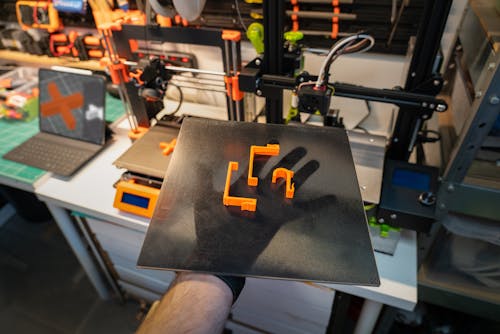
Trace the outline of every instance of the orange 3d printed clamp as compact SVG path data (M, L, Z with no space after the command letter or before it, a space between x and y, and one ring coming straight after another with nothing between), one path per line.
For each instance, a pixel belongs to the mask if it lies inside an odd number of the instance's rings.
M280 178L284 178L286 181L286 189L285 194L286 198L290 198L290 199L294 197L294 192L295 188L293 183L291 182L294 174L294 172L285 168L276 168L273 172L272 179L272 183L276 183L277 179Z
M172 153L174 150L176 143L176 137L169 142L168 143L164 142L160 142L159 146L160 146L161 149L163 149L162 154L166 156Z
M252 145L250 149L249 167L248 176L248 186L258 186L258 177L253 176L253 172L254 156L257 155L262 155L275 156L279 154L280 148L279 144L267 144L267 146L260 146Z
M232 171L238 171L238 162L230 161L229 163L223 197L223 204L226 206L240 206L242 211L244 210L249 211L256 211L257 200L252 198L239 197L229 196L229 192L231 181Z

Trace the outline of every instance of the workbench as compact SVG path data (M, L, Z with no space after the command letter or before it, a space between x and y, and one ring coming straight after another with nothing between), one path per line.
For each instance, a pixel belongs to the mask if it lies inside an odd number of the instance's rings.
M91 231L96 237L118 275L118 285L130 294L150 300L159 298L173 278L171 272L136 269L135 264L148 224L148 219L117 210L112 206L115 192L113 185L123 172L111 164L132 144L127 136L127 124L123 121L115 130L114 142L69 180L53 176L35 189L36 196L47 203L48 207L101 297L108 298L110 294L108 284L101 274L102 268L94 261L86 246L87 242L81 235L71 216L71 212L75 211L85 216ZM407 310L412 310L417 301L417 291L416 236L414 232L404 230L394 256L375 253L381 281L381 287L369 287L321 284L307 284L296 282L250 279L240 299L233 310L233 318L239 322L246 323L263 330L295 333L324 331L328 322L335 290L349 293L367 299L363 308L361 320L358 324L357 333L368 333L375 324L383 304ZM316 312L305 312L309 307Z
M113 186L123 172L112 165L113 161L129 148L131 143L127 136L128 126L125 120L114 127L115 134L113 142L71 178L61 178L33 168L9 162L0 158L0 183L35 192L40 199L46 202L54 218L101 298L108 298L112 295L108 275L102 274L110 264L121 292L151 301L158 299L167 288L174 276L172 272L136 269L135 265L150 219L119 211L112 206L115 193ZM417 277L416 234L411 231L403 231L394 256L375 253L381 283L380 288L342 285L334 285L258 279L248 279L247 284L232 312L232 320L226 325L236 333L257 333L257 329L279 333L313 333L324 332L329 322L335 291L339 291L366 298L356 333L369 333L374 326L383 305L410 310L417 304ZM376 180L381 172L371 167L372 158L361 151L373 151L363 145L366 138L352 134L350 139L363 198L369 200L370 196L377 196ZM376 67L370 57L358 56L355 63L365 71L371 70L371 74L362 84L388 88L398 81L398 72L394 70L395 63L402 68L403 60L389 61L385 58L378 60ZM30 124L26 123L13 124L0 121L0 132L8 131L17 134L0 147L0 153L6 152L36 132L39 125L36 120ZM184 103L181 111L186 107L192 115L196 111L203 111L203 116L224 119L227 114L209 106L191 105ZM389 112L384 111L378 112L379 104L374 104L375 114L367 120L368 126L388 123ZM352 66L338 66L336 74L339 79L359 81L358 77L352 78ZM371 140L381 148L385 147L385 139L375 136ZM118 114L124 113L119 101L114 100ZM82 229L81 219L75 219L75 213L85 221L86 233ZM96 240L100 249L89 246ZM108 105L107 116L115 108ZM387 131L374 131L384 135ZM252 325L252 329L241 324Z

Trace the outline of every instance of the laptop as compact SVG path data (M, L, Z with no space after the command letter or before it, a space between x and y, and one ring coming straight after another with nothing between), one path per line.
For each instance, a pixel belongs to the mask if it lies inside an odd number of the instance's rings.
M105 81L103 77L78 73L46 69L39 69L39 126L40 132L4 155L3 158L46 170L62 176L71 176L102 149L105 143L105 131L106 125L104 116L105 110Z

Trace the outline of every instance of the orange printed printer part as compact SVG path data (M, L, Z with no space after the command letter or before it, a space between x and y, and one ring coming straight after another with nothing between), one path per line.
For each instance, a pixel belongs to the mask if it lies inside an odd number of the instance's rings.
M34 1L22 0L16 2L16 14L19 24L23 30L27 30L33 28L43 29L48 31L50 33L58 31L62 29L62 24L59 18L58 12L50 1Z

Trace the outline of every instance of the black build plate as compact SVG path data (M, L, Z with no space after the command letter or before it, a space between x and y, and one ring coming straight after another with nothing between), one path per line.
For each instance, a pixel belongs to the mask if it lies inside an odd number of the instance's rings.
M195 271L259 277L379 286L379 279L347 135L343 130L331 128L305 127L193 119L184 120L164 181L154 215L149 226L137 265L146 268ZM257 198L257 209L254 213L223 205L222 200L229 160L239 162L239 169L233 173L230 195ZM280 144L280 155L273 157L257 156L253 174L260 177L258 187L247 186L247 179L250 145ZM271 183L272 170L277 167L285 167L294 170L295 194L293 199L285 199L283 182Z

